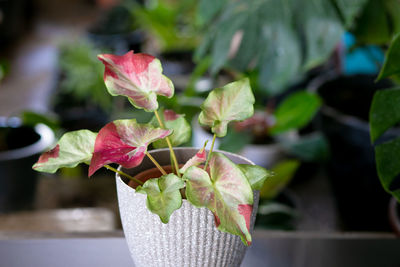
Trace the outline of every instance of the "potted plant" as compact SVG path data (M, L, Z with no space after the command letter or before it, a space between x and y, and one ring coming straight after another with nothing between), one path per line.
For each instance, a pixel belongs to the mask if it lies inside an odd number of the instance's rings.
M398 127L399 117L400 90L397 83L397 86L376 92L373 98L369 113L370 133L371 142L374 147L376 166L378 176L384 190L392 195L392 199L389 203L389 221L396 234L400 235L400 228L399 203L400 199L399 180L400 169L399 168L399 157L400 131ZM396 34L391 42L386 54L384 63L379 75L378 79L390 77L395 83L399 81L400 69L399 61L400 57L400 34Z
M100 49L95 48L93 44L87 40L82 38L71 42L69 41L61 44L59 64L60 72L57 92L53 98L53 109L60 118L60 123L62 127L68 130L77 130L83 128L87 128L94 131L98 131L104 124L108 122L112 111L112 99L110 95L105 92L105 88L102 77L102 67L95 64L97 52L100 53Z
M36 160L38 155L53 145L54 135L51 129L43 124L36 124L33 126L24 125L19 117L0 117L0 209L0 213L27 209L32 208L32 204L35 196L37 177L37 173L31 170L31 166Z
M341 69L341 73L331 73L326 77L318 77L313 83L312 89L316 89L325 102L317 121L317 127L322 130L329 140L331 151L331 160L327 163L327 168L335 194L344 229L351 230L386 231L390 229L387 217L387 209L390 196L380 187L377 173L382 173L375 161L375 157L379 154L370 141L377 142L377 137L373 122L377 122L377 129L385 118L382 113L373 115L372 110L375 97L390 94L390 90L385 90L394 86L395 81L386 79L376 80L376 75L383 60L383 51L392 38L392 34L398 32L400 26L395 10L400 10L400 4L396 1L367 1L351 32L355 38L342 62L337 69ZM393 106L388 97L383 97L376 111ZM385 142L397 136L396 131L390 130L377 143ZM360 60L361 52L366 57L365 61ZM352 58L356 58L354 64L350 64ZM391 192L388 187L387 181L384 187ZM350 34L347 34L345 40L349 39ZM392 101L397 101L392 95ZM371 67L367 68L369 62ZM387 166L382 168L388 170ZM373 198L364 196L374 196Z
M254 222L259 190L264 182L271 174L265 169L240 156L220 151L213 151L216 138L226 135L228 124L232 121L243 120L253 115L254 97L247 79L243 79L213 90L201 106L202 111L199 117L199 123L210 126L213 133L211 150L188 148L172 148L186 141L188 129L183 116L170 110L158 111L159 107L157 95L172 97L174 93L174 85L163 73L159 60L147 54L135 54L131 51L122 56L103 54L98 56L105 66L104 80L110 95L122 95L127 97L133 106L155 114L151 123L141 124L134 119L113 121L104 126L97 134L87 130L82 130L66 133L53 149L43 154L33 168L39 171L54 172L61 167L73 167L80 163L89 163L89 177L103 166L117 173L118 196L122 222L129 247L135 264L141 266L176 265L223 266L239 266L243 258L246 246L251 245L251 231ZM168 147L168 149L146 151L150 143L155 147ZM122 165L117 169L108 164L115 163ZM149 169L153 164L157 168Z

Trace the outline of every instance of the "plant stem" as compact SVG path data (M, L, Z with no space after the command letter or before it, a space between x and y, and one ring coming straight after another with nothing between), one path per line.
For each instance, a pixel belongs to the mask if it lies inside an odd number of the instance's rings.
M146 154L149 158L159 170L163 175L167 175L166 171L162 168L160 164L147 152L146 153Z
M114 172L119 174L120 175L124 176L137 183L141 185L143 185L143 182L125 173L114 168L109 165L105 165L103 166L109 170L114 171Z
M205 162L204 170L206 171L208 165L209 159L210 161L211 156L214 146L216 138L216 134L213 135L212 145L211 143L211 148L207 157L206 164Z
M180 173L179 172L179 166L177 161L176 156L172 147L169 137L166 137L166 141L168 145L171 155L174 165L175 165L176 173L179 176L177 177L181 177ZM161 128L165 129L165 127L159 115L157 110L154 111L154 112L158 122L161 127Z

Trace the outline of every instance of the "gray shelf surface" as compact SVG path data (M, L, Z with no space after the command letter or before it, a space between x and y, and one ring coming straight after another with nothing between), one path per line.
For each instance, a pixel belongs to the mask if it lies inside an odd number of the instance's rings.
M392 234L356 233L344 233L292 232L256 231L253 236L254 242L247 252L241 267L265 266L282 267L328 267L333 266L348 267L355 267L359 266L366 267L396 267L400 266L400 239L396 239ZM0 266L15 267L23 267L27 266L34 267L68 267L79 267L94 266L99 267L118 266L123 267L134 266L132 261L122 232L113 232L109 233L67 234L44 234L0 233Z

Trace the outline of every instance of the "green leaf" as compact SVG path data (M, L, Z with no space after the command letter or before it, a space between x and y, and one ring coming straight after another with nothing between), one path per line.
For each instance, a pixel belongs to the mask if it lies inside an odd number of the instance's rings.
M293 94L285 99L278 107L275 112L276 124L271 130L271 134L275 134L274 135L282 133L292 129L297 129L302 127L306 125L314 116L321 105L322 101L315 93L305 92L307 91L302 91Z
M262 37L267 45L262 54L259 70L260 68L259 84L264 88L265 88L270 95L276 95L283 92L286 88L289 81L299 73L301 65L301 49L298 37L291 25L286 25L282 23L272 23L271 25L267 25L263 28Z
M266 180L263 186L260 191L260 197L267 199L274 199L287 185L290 182L299 166L300 166L300 162L297 160L288 160L283 162L282 162L275 166L272 171L275 175Z
M201 106L202 111L199 116L199 123L211 127L212 132L216 134L219 137L226 136L228 123L232 121L241 121L252 116L254 112L254 108L253 106L255 101L248 78L245 78L238 81L230 83L221 88L217 88L210 92L210 93L204 102Z
M251 134L247 132L239 132L229 127L226 136L220 140L219 149L225 151L236 153L243 149L246 145L251 144L252 138Z
M190 124L185 120L185 115L181 114L177 114L172 110L163 110L159 113L160 117L164 124L167 129L173 130L173 133L169 136L172 146L178 146L184 143L189 141L191 136L191 129ZM166 140L162 139L154 142L153 144L154 148L161 148L168 147ZM155 127L160 127L155 115L149 123Z
M174 174L169 174L156 178L150 179L145 182L143 186L138 186L136 190L137 193L147 194L147 200L146 204L149 210L154 213L158 215L163 223L168 223L170 217L173 212L181 207L182 203L182 199L180 191L185 185L183 180L178 177Z
M363 11L361 15L357 20L356 25L354 32L357 42L364 44L370 44L381 45L385 44L389 42L391 38L391 31L390 20L386 13L385 6L385 0L369 0Z
M362 10L362 9L367 2L367 0L334 0L340 12L341 16L342 17L347 28L351 26L354 21L354 19Z
M400 88L381 90L375 93L371 106L370 111L370 125L371 139L374 143L385 131L394 126L400 121Z
M49 127L54 131L58 130L60 128L60 124L58 120L46 114L38 113L31 111L25 111L21 113L22 122L23 120L23 125L34 126L39 123L45 124Z
M261 190L262 187L265 181L270 177L274 176L274 173L273 173L262 167L255 165L242 164L238 164L238 166L242 171L245 175L249 182L253 190Z
M69 132L63 135L55 147L51 150L42 154L39 159L38 162L33 165L33 169L43 172L54 173L60 168L65 167L72 168L76 166L81 163L89 164L91 159L94 148L95 141L97 134L92 132L88 130L81 130L77 131Z
M398 74L400 74L400 34L396 35L398 36L395 36L387 52L386 53L384 63L382 68L379 74L377 79L380 80L387 77Z
M339 15L330 1L316 1L302 0L298 1L299 15L299 19L298 23L305 26L303 30L305 41L305 60L303 64L306 71L326 61L333 51L335 47L339 42L344 32L344 27L341 22Z
M218 12L221 11L227 0L200 0L198 6L197 13L197 17L201 24L209 23Z
M393 140L382 144L375 147L375 155L377 167L378 174L381 182L385 190L393 195L400 202L400 185L399 181L400 167L400 137Z
M323 162L329 158L329 146L327 141L325 137L321 133L317 132L318 133L313 133L305 136L301 136L299 139L291 142L282 142L281 145L291 154L299 158L304 161L309 162Z
M251 217L253 205L253 193L250 185L246 177L240 169L224 155L213 152L210 162L210 175L202 169L192 166L186 171L183 178L186 180L186 195L189 201L196 207L205 207L212 211L215 217L217 227L221 231L240 236L245 245L250 245L251 241L250 228Z

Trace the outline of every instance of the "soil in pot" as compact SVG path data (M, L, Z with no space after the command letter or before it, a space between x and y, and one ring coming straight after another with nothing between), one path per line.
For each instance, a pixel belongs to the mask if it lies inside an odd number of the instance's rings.
M332 185L343 224L344 230L367 231L389 231L390 227L387 218L387 207L390 196L382 189L376 170L373 147L370 142L368 120L369 108L374 94L377 90L391 87L391 83L387 81L375 82L375 76L358 75L354 76L340 77L326 82L317 89L325 104L316 120L316 125L326 136L330 145L331 158L327 164L326 169Z

